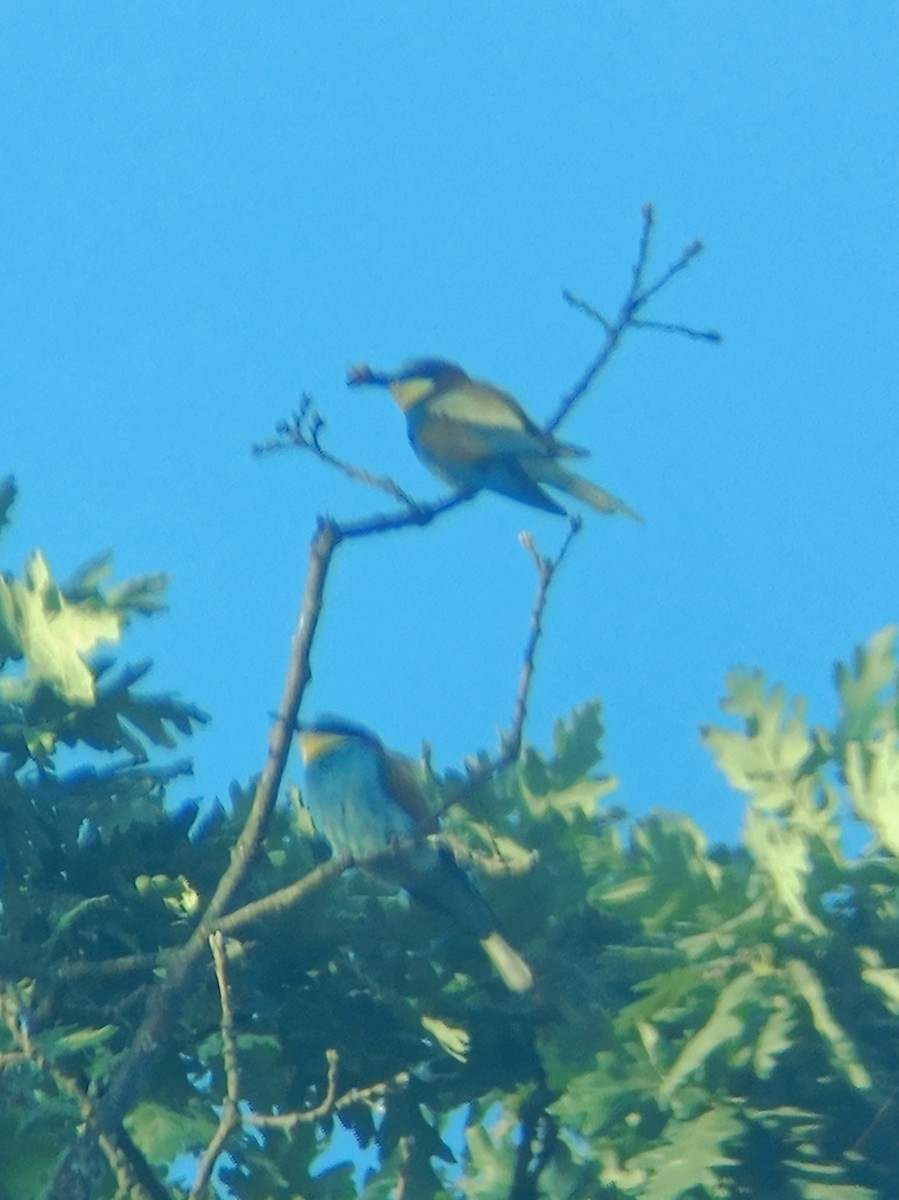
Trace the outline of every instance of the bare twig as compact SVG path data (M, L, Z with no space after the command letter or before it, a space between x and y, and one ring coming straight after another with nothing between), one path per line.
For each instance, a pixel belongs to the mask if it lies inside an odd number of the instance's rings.
M700 332L684 326L656 324L637 320L638 313L680 272L700 253L703 247L698 239L687 246L680 257L652 285L644 286L644 278L648 266L651 238L655 222L655 213L652 204L645 204L642 210L643 223L636 261L632 269L632 283L614 320L609 320L592 305L566 290L562 293L566 301L600 324L605 334L604 342L599 352L569 392L563 396L554 414L543 427L547 433L553 433L568 416L573 408L585 395L601 372L605 369L628 328L651 327L709 341L721 341L721 335L714 331Z
M389 1079L364 1087L353 1088L338 1096L336 1090L338 1056L336 1050L330 1049L326 1053L328 1064L328 1078L326 1095L320 1104L311 1109L277 1114L260 1114L250 1113L242 1115L244 1124L265 1128L279 1128L287 1131L301 1124L312 1123L352 1105L359 1103L375 1106L391 1091L406 1085L409 1080L409 1073L401 1070Z
M320 434L326 423L313 406L310 396L304 395L300 406L289 421L281 421L276 428L277 438L252 446L252 453L258 456L297 447L312 453L322 462L355 481L384 492L404 506L405 512L377 514L359 520L332 524L339 533L339 541L417 526L425 526L443 513L473 498L475 492L453 492L436 501L427 503L414 499L390 477L377 474L337 457L321 445Z
M226 1089L216 1130L200 1159L188 1200L205 1200L216 1164L231 1134L242 1125L264 1128L277 1128L288 1131L300 1124L315 1123L331 1113L358 1102L376 1103L393 1087L408 1083L408 1073L402 1072L387 1080L362 1088L352 1088L339 1097L337 1092L338 1052L332 1048L326 1049L327 1077L325 1093L319 1104L301 1111L271 1114L240 1112L240 1067L227 967L227 956L223 932L219 928L209 938L219 992L221 1012L220 1029L222 1040L222 1056L225 1073Z
M538 586L531 614L529 632L525 647L514 708L512 724L509 730L502 736L500 754L494 769L499 770L517 759L521 749L524 724L527 716L529 696L535 669L535 654L542 632L542 621L547 602L550 585L574 538L583 527L580 517L572 517L570 521L569 531L556 557L552 559L540 554L531 533L522 533L519 540L534 562L538 577Z
M587 301L567 289L563 289L563 298L570 306L579 310L602 326L607 333L611 333L614 327L612 323L598 310Z
M212 1174L219 1156L231 1134L240 1124L239 1101L240 1096L237 1048L234 1033L234 1020L227 974L227 959L223 934L217 929L209 938L220 998L221 1014L220 1029L222 1040L222 1053L226 1082L226 1094L222 1102L218 1125L199 1162L195 1179L189 1195L189 1200L205 1200Z
M492 758L486 755L467 765L467 775L447 788L444 800L435 815L439 817L456 803L465 804L466 795L517 760L520 754L531 688L535 671L536 652L542 633L542 623L551 584L568 551L573 540L583 527L581 517L569 517L569 530L557 555L551 559L539 553L532 535L524 531L518 538L535 565L539 577L523 654L511 725L508 731L501 734L498 754Z
M260 1127L290 1130L299 1124L312 1123L325 1117L335 1108L337 1094L337 1073L339 1058L337 1051L331 1047L325 1051L327 1064L327 1079L325 1095L320 1103L312 1108L305 1110L274 1114L245 1113L242 1118L245 1124Z
M875 1129L896 1106L899 1099L899 1089L895 1089L878 1108L871 1120L850 1148L853 1153L861 1154L866 1143Z
M418 506L392 478L370 472L334 455L321 444L321 434L327 424L314 406L312 399L308 394L303 394L299 407L289 421L281 421L276 429L277 437L266 442L255 444L252 448L252 453L257 456L282 451L291 447L304 449L312 453L324 463L355 481L384 492L411 509Z
M697 340L703 340L718 344L723 342L723 335L718 330L699 330L692 327L680 324L642 320L641 318L632 322L633 328L670 333L678 333Z

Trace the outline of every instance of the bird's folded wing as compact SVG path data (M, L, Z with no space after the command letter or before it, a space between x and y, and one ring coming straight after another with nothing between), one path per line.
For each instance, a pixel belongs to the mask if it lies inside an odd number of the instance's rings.
M471 382L462 387L452 387L429 398L419 414L416 436L431 452L439 454L441 441L447 448L446 456L469 462L490 455L544 454L548 457L589 456L589 450L556 440L538 427L513 397L497 388Z
M488 425L477 419L463 419L440 412L429 411L418 419L410 430L415 444L423 454L439 462L472 464L487 459L502 457L516 458L525 455L530 457L544 455L552 457L552 443L520 427Z
M411 764L396 756L384 752L382 758L382 772L384 789L413 820L416 825L416 832L423 835L436 832L438 828L438 824L425 795L415 776L415 771Z
M452 386L437 392L427 400L427 406L431 413L463 422L471 422L487 428L525 431L531 435L542 436L539 430L519 404L512 396L498 388L470 381L461 386Z

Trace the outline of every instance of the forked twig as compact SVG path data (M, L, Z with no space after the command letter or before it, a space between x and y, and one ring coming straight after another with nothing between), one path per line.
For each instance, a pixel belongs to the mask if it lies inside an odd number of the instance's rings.
M605 334L604 342L598 353L572 388L562 398L555 412L543 427L547 433L553 433L569 415L573 407L583 398L616 351L626 331L631 328L653 328L661 331L678 333L713 342L721 342L722 336L715 331L698 331L685 326L646 322L638 319L638 315L654 297L703 250L702 241L695 240L687 246L679 258L652 284L644 287L644 280L649 261L651 238L655 222L655 212L652 204L645 204L642 210L643 223L636 261L632 269L632 283L614 320L609 320L592 305L567 290L563 291L563 298L570 304L600 324Z

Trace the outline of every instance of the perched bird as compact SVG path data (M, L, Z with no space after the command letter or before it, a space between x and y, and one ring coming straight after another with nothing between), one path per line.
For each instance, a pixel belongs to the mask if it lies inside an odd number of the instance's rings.
M350 387L368 384L387 387L406 416L409 440L418 456L438 477L464 493L485 488L538 508L565 515L565 510L540 486L546 485L563 491L603 513L619 513L642 520L627 504L595 484L565 468L560 460L588 455L588 451L565 443L542 431L510 394L487 382L471 379L459 366L438 358L412 361L393 374L377 372L364 364L351 368L347 376Z
M385 883L406 889L413 897L448 914L460 927L477 937L503 981L512 991L523 992L533 985L531 969L499 932L495 915L471 878L447 848L428 839L439 827L409 763L388 751L374 734L361 727L336 719L326 719L301 729L298 739L305 770L303 801L318 832L328 840L334 852L360 861L398 845L396 852L375 863L364 863L364 869Z

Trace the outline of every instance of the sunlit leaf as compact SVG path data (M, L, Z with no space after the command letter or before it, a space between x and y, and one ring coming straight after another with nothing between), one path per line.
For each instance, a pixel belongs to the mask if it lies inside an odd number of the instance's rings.
M689 1122L668 1122L661 1144L627 1160L627 1167L645 1172L645 1181L639 1188L640 1200L675 1200L697 1188L704 1188L709 1195L717 1194L723 1183L718 1169L731 1166L735 1160L726 1152L725 1145L740 1132L741 1123L736 1113L728 1107L715 1106Z
M872 637L865 646L856 648L852 665L838 663L835 668L835 681L843 707L839 728L839 737L845 741L862 741L881 728L883 715L882 694L885 688L897 680L896 643L899 626L890 625Z
M847 744L845 751L845 771L855 815L870 826L882 846L895 856L899 858L899 741L894 735L870 740L864 746L854 741Z
M757 991L758 979L752 972L745 972L730 980L721 991L710 1017L700 1030L686 1041L676 1060L662 1081L658 1094L664 1100L668 1100L687 1077L699 1069L713 1052L725 1043L738 1038L744 1033L745 1020L738 1010Z
M808 1005L815 1027L826 1043L832 1062L847 1078L854 1088L868 1089L872 1082L868 1071L861 1061L851 1039L833 1015L827 1000L824 986L821 980L806 963L799 959L792 958L786 963L786 973L797 993Z

